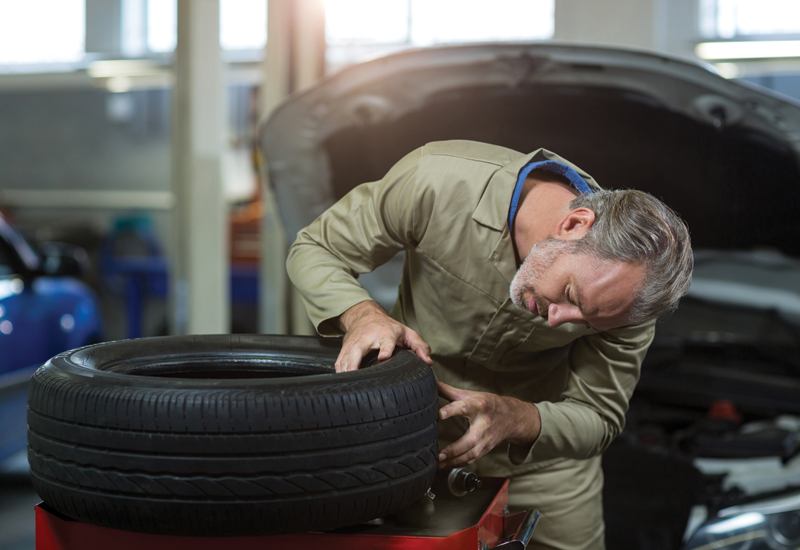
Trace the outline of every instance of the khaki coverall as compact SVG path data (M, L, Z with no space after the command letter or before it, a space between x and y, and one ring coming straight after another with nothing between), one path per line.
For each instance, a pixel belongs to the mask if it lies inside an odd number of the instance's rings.
M479 475L511 477L510 505L517 508L537 508L543 513L530 548L603 548L601 453L622 430L629 399L639 376L641 363L654 335L654 322L600 332L581 325L567 324L551 329L545 320L513 305L508 291L517 267L507 216L519 171L530 162L553 159L573 167L594 189L599 187L587 173L543 148L527 156L505 148L469 141L431 142L401 159L382 180L358 186L299 234L287 261L290 277L302 295L311 320L322 335L341 335L335 319L350 307L371 297L356 281L357 274L369 272L402 250L406 251L398 301L390 313L393 318L417 331L431 347L436 378L458 388L512 396L536 404L541 416L541 434L532 446L501 445L473 465ZM453 418L440 423L441 447L459 438L467 426L465 418Z

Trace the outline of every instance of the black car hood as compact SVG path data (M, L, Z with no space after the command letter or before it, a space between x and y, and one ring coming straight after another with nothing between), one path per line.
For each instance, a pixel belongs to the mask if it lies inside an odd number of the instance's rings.
M800 103L758 88L728 81L701 65L634 50L550 44L499 44L433 48L407 51L349 67L284 102L260 129L261 145L289 239L354 186L381 178L394 162L418 146L434 140L467 139L499 144L525 153L543 146L577 163L606 188L640 188L662 198L689 222L695 248L733 249L774 248L792 256L800 256L800 226L793 215L800 198Z

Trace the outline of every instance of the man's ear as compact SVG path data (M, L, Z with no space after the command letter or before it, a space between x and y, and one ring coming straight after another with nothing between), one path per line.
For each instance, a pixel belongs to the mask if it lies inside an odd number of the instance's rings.
M581 207L571 211L558 223L555 234L555 238L562 240L577 240L581 238L586 234L593 224L595 220L595 215L593 211L585 207Z

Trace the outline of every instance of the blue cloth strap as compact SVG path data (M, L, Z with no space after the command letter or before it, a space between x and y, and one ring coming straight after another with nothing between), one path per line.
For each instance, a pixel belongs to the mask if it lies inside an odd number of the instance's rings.
M582 177L572 168L562 163L556 161L548 160L544 161L534 162L527 165L520 171L519 175L512 198L508 220L509 228L513 228L513 223L517 212L518 204L525 180L533 169L541 169L567 178L574 188L584 195L593 193L590 187Z

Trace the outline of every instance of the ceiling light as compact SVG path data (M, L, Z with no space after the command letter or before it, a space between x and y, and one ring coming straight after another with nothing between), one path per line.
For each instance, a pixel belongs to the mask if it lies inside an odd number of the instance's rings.
M116 76L107 79L105 84L109 92L116 93L122 93L130 91L132 89L133 85L131 78L124 76Z
M119 76L142 76L158 74L163 74L165 69L156 65L149 61L145 60L102 60L91 63L88 70L89 75L94 78L105 78Z
M727 42L708 42L698 44L695 48L695 52L698 57L709 60L736 59L752 59L775 58L800 57L800 39L790 41L749 41Z

